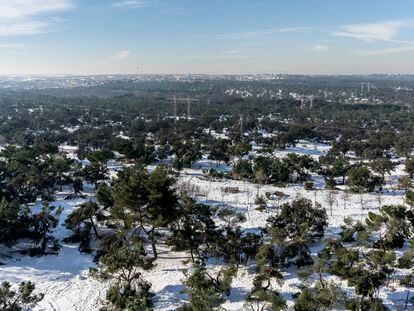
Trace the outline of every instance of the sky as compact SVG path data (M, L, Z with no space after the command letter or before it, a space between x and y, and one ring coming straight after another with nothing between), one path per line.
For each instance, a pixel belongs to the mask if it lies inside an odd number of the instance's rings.
M238 74L281 73L294 74L368 74L373 73L414 74L414 0L192 0L0 0L0 74L159 74L163 73Z

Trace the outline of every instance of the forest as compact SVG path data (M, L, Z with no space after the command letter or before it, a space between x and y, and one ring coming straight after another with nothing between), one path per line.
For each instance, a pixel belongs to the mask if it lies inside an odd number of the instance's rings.
M5 311L28 310L186 310L190 311L221 310L292 310L296 311L329 310L414 310L414 108L413 77L404 76L397 78L384 76L318 77L287 76L283 79L247 81L233 77L210 78L198 77L180 82L170 79L141 81L128 78L108 81L89 88L0 89L0 308ZM361 93L359 80L376 86ZM365 101L349 100L358 97Z

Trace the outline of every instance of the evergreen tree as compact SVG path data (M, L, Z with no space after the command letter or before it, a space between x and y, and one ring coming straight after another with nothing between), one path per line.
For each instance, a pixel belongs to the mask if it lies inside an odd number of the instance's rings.
M108 290L106 296L106 301L102 310L120 310L139 311L150 310L152 305L152 295L150 291L151 284L144 280L142 274L142 270L147 270L152 268L153 264L153 260L148 258L140 238L132 237L126 238L122 235L109 237L110 241L106 247L107 251L99 260L98 269L91 269L92 276L111 281L111 285Z
M191 198L185 194L181 196L181 198L178 207L178 219L171 224L172 235L169 239L169 244L173 244L176 250L189 250L192 262L195 262L196 258L201 259L200 248L203 244L207 244L209 240L213 238L212 236L215 229L215 224L212 218L212 213L210 207L202 204L198 204Z
M217 310L224 301L224 296L230 294L230 288L232 279L236 272L236 268L221 269L215 277L209 274L205 266L196 262L193 269L194 270L192 274L187 276L186 280L183 282L184 286L183 292L187 294L189 298L189 304L183 306L181 310L203 311L208 310Z
M253 284L253 288L247 296L244 306L247 310L256 311L263 311L267 310L276 311L286 310L287 308L286 302L282 296L276 291L272 289L270 278L265 276L262 274L258 274L254 277Z
M44 296L42 293L38 294L33 294L35 287L34 283L30 282L21 282L19 286L17 291L12 290L12 286L7 282L3 282L0 287L0 309L3 311L22 311L29 310L37 305L36 304L42 300Z
M281 260L283 262L287 259L296 258L296 263L300 265L312 263L308 244L317 240L323 237L325 229L327 225L327 219L326 210L322 208L318 203L314 207L309 199L299 198L290 203L284 204L279 215L270 217L268 220L269 225L267 229L271 236L274 242L278 244L280 248Z
M146 183L146 188L148 193L147 202L148 202L145 208L144 224L150 228L142 227L147 233L150 240L154 258L158 257L156 246L156 239L157 229L167 227L178 218L178 200L175 189L173 187L175 183L175 179L169 176L167 169L163 166L158 166L155 170L149 177Z
M108 171L106 167L106 166L99 162L92 162L84 168L84 177L86 181L91 183L95 186L95 190L98 186L98 183L103 180L107 179L107 175Z
M67 228L73 230L80 226L80 224L86 221L90 222L95 233L96 237L99 237L94 219L94 218L99 210L99 207L97 203L90 201L79 205L77 209L70 213L65 222Z
M379 186L382 182L380 178L372 174L369 169L365 166L358 166L360 167L355 167L350 170L348 174L348 185L353 191L361 193L364 192L372 192L375 188L375 187Z

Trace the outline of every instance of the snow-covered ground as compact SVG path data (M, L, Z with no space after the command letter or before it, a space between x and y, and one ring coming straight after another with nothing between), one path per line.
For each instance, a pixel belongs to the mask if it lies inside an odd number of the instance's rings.
M264 186L241 181L215 181L207 180L202 172L203 169L214 168L224 171L231 170L230 166L222 164L217 167L216 163L204 158L189 169L184 170L177 183L189 190L202 203L213 205L218 204L225 204L246 215L246 221L240 224L243 229L253 231L266 224L266 219L277 211L277 206L298 196L302 196L321 203L327 210L329 221L328 235L337 233L344 217L350 216L355 219L364 219L368 212L377 210L380 202L384 205L389 204L402 204L403 194L388 187L389 191L382 194L353 194L340 190L331 191L332 204L327 204L329 191L323 189L323 177L313 176L315 183L319 189L315 191L305 191L302 185L291 185L284 188L278 188L271 185ZM78 251L77 244L62 244L60 254L33 258L16 254L14 249L7 249L3 247L0 251L4 256L0 260L6 264L0 267L0 279L9 281L16 284L24 280L30 280L36 283L37 291L45 293L45 297L34 310L98 310L108 285L96 280L88 275L88 269L94 266L92 255L82 254ZM152 289L155 294L155 310L173 311L184 301L185 296L180 292L185 270L192 267L183 261L189 258L187 253L172 252L161 244L159 258L154 269L144 273L147 280L152 283ZM245 267L241 266L233 283L230 295L223 306L227 310L243 310L245 295L251 288L255 267L249 266ZM64 192L58 194L53 206L63 206L63 212L60 218L60 222L54 233L57 238L62 239L71 233L63 225L64 219L77 205L90 198L64 201ZM292 294L298 291L298 278L293 268L284 272L284 282L276 287L288 301L290 307L293 303ZM397 309L407 292L398 289L397 285L391 283L389 287L381 289L380 296L391 309ZM283 156L290 152L319 156L325 154L330 146L305 143L300 143L295 147L278 153L277 156ZM262 212L256 210L254 202L256 195L277 191L285 192L285 197L279 201L272 202L268 211ZM389 179L392 184L403 174L402 167L398 167ZM240 192L235 194L223 193L222 187L238 187ZM109 166L113 177L120 167L119 163L111 162ZM212 259L209 265L212 269L220 267L220 263ZM311 246L314 254L321 249L322 243ZM91 187L86 187L86 193L91 197L93 192ZM73 148L67 146L65 151L72 152ZM343 288L347 289L346 284L342 282ZM13 253L13 258L6 256Z

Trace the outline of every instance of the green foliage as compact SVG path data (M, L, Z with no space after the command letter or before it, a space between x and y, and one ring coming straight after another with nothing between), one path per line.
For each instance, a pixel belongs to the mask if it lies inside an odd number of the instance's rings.
M229 146L228 147L229 142L227 140L219 139L213 143L210 147L210 150L209 159L215 160L221 162L225 162L225 163L229 162L230 159L228 150Z
M98 269L91 269L92 275L105 280L109 280L112 284L107 292L105 305L101 310L147 310L151 309L152 304L150 288L151 284L144 280L142 274L142 270L147 270L153 267L153 260L148 258L140 238L132 237L126 239L123 235L108 237L105 245L107 251L99 260Z
M252 166L249 160L246 160L242 159L238 161L234 167L233 173L235 178L238 179L248 179L252 178L253 172Z
M150 175L143 166L136 166L127 168L119 172L118 177L111 187L111 196L106 192L102 203L111 204L110 209L110 217L113 221L114 225L120 230L130 229L136 226L140 227L147 235L151 243L154 257L157 258L156 241L157 228L167 227L178 218L178 199L174 188L175 180L164 166L158 166Z
M414 158L408 158L405 163L405 170L409 175L411 179L413 178L414 170Z
M214 236L215 224L212 218L212 213L210 207L202 204L198 204L191 198L185 194L181 196L181 197L178 207L178 219L171 224L172 235L168 240L168 244L173 245L176 250L190 250L191 259L194 263L196 257L201 258L200 247L207 242L215 237Z
M19 233L18 227L20 226L21 222L19 215L20 209L16 203L11 203L7 201L5 197L3 197L0 203L0 242L9 245L13 244L17 240Z
M249 310L268 310L277 311L286 310L287 307L286 302L282 296L276 291L272 289L269 277L262 274L257 274L253 280L253 287L249 294L247 295L246 300L244 307Z
M312 259L310 256L309 243L317 240L323 237L325 229L327 225L327 218L326 211L317 203L314 207L310 200L303 198L296 198L293 202L284 204L279 215L268 218L269 227L267 229L274 241L280 244L281 250L281 262L295 258L296 264L300 266L312 263Z
M42 293L38 294L33 294L35 287L33 283L29 281L20 283L17 291L12 290L12 286L7 282L3 282L0 287L0 309L3 311L22 311L27 310L36 306L36 304L42 300L44 296Z
M100 181L106 180L107 178L108 170L105 164L103 164L100 162L92 162L84 168L84 177L86 181L91 183L94 184L95 188L97 188Z
M306 181L304 185L304 189L308 191L312 191L316 190L316 189L315 185L313 181Z
M376 176L372 174L368 168L364 166L358 166L349 170L347 183L351 190L359 193L368 192L372 192L375 188L381 184L381 179Z
M343 308L345 299L344 295L341 291L338 285L333 282L329 282L325 283L317 282L315 286L311 288L303 288L297 296L295 300L294 309L296 311L307 311L330 310L337 310Z
M223 269L214 277L209 274L205 266L196 262L194 266L192 275L187 274L187 278L183 281L184 287L183 292L188 295L189 306L185 307L195 311L214 310L220 306L224 301L224 296L230 294L230 289L232 278L236 273L236 269L234 268Z

